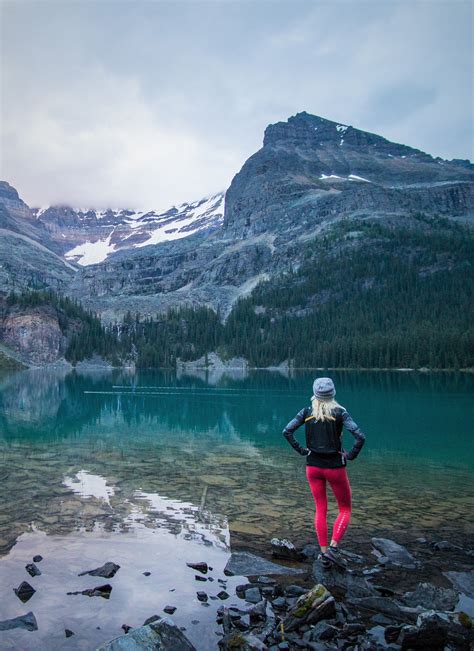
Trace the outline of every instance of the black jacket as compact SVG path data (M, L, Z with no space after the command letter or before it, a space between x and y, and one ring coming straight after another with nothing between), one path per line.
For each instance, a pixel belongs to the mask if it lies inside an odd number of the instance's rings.
M356 458L365 443L365 436L344 407L336 407L332 413L335 418L335 421L316 421L313 415L311 407L305 407L287 424L283 431L284 436L296 451L307 457L307 465L329 468L341 467L346 465L347 459L352 460ZM347 452L342 448L342 432L344 426L356 439L351 450ZM305 423L306 447L302 447L295 439L294 431Z

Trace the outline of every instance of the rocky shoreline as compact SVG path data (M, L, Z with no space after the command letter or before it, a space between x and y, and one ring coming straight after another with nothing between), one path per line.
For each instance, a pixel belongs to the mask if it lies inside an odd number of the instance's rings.
M416 539L403 546L388 538L372 538L364 548L356 551L341 549L342 565L324 569L317 558L319 548L312 543L297 547L289 540L272 538L264 557L248 551L233 551L220 577L205 561L190 564L201 589L197 591L197 599L203 606L222 601L216 612L216 649L223 651L346 650L357 651L422 649L426 651L468 651L474 645L474 631L471 617L474 606L474 572L472 568L473 550L445 540ZM130 651L138 649L193 650L194 646L186 636L186 626L178 627L171 617L177 606L165 606L163 615L151 614L141 627L122 626L125 634L99 647L100 651ZM0 631L21 628L34 632L38 626L32 611L23 616L0 622ZM101 567L81 573L112 580L120 566L108 561ZM109 599L113 586L109 583L77 594ZM35 590L25 580L14 592L25 604ZM38 555L26 568L31 577L41 573L36 563L41 564L42 557ZM227 586L230 576L247 577L247 582L236 585L235 590ZM66 628L65 637L72 637L74 632Z

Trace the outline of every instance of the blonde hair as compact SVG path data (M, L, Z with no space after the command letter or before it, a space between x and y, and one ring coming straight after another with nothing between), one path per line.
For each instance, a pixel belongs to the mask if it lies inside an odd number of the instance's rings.
M317 421L334 421L335 417L333 416L332 411L336 408L342 406L333 398L329 400L320 400L313 395L311 399L312 407L312 414Z

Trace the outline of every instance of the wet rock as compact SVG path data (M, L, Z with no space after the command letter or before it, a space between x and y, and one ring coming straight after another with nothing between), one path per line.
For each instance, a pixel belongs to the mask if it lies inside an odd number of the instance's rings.
M285 592L288 595L294 596L298 597L308 592L308 589L302 587L298 585L291 585L286 587Z
M196 563L186 563L187 566L191 568L204 574L208 574L207 573L209 569L208 564L205 562L200 562Z
M252 603L258 603L261 599L261 595L260 591L258 587L253 587L253 586L247 589L246 589L244 593L244 597L245 601Z
M319 621L315 626L311 627L308 631L303 634L303 640L307 642L313 641L317 641L321 640L323 641L332 639L338 634L339 630L335 627L328 623L324 621Z
M147 571L146 571L142 573L144 574L143 575L147 577L151 575L151 572Z
M459 551L463 550L461 549L463 548L450 542L445 540L441 541L439 541L432 544L433 549L437 551L455 551L455 550Z
M390 642L394 642L398 639L402 627L399 625L389 625L385 628L384 632L384 636L386 641L390 643Z
M109 600L112 589L112 586L109 584L103 584L105 585L98 586L94 588L88 589L81 591L67 592L66 595L78 595L80 594L91 597L96 597L94 596L102 597Z
M304 569L289 568L272 562L249 552L233 552L228 561L224 570L224 573L229 576L228 571L230 571L233 575L254 576L273 574L296 574L305 573Z
M204 582L208 580L207 577L202 576L198 575L195 575L195 580Z
M340 592L346 595L346 597L358 597L375 596L378 594L374 587L370 584L366 578L349 571L342 572L336 568L324 569L318 561L313 562L312 574L315 581L324 585L333 592Z
M357 636L366 632L366 628L363 624L355 622L356 623L348 623L344 624L342 631L342 635L348 637Z
M384 614L398 621L406 621L407 617L407 612L400 607L395 601L385 597L368 597L354 598L352 597L348 599L348 603L362 610L366 610L372 612Z
M65 637L68 638L73 636L74 634L74 632L73 631L69 629L65 629Z
M298 561L305 560L305 556L301 552L297 550L295 546L290 540L284 539L272 538L270 542L272 550L272 555L276 558L293 561Z
M372 544L376 550L389 560L389 562L395 565L409 569L413 569L417 567L417 561L406 548L392 540L384 538L374 538L371 539ZM380 558L378 562L382 562Z
M446 622L441 619L434 611L423 613L424 617L418 619L416 626L402 626L397 642L401 645L402 649L443 649L447 640L447 629Z
M451 582L454 586L469 597L474 599L474 570L464 572L454 571L448 571L443 573Z
M33 558L33 562L36 563L38 563L42 561L43 559L44 558L40 555L35 555Z
M259 576L257 580L258 584L267 586L271 585L275 585L276 581L270 577L266 576Z
M132 628L134 628L126 624L123 624L121 627L122 629L125 633L126 635Z
M267 646L257 637L252 632L246 633L237 630L233 630L218 642L219 649L222 651L267 651Z
M36 591L28 582L24 581L18 587L13 589L18 598L25 604L33 595Z
M25 566L26 571L28 572L31 577L38 576L42 574L38 567L37 567L35 563L30 563Z
M217 595L218 598L222 600L224 600L228 599L230 595L224 590L221 590Z
M266 614L266 601L262 600L253 606L248 610L249 620L250 620L250 624L254 626L259 623L266 620L267 615Z
M197 594L197 599L202 602L204 602L208 601L208 596L206 592L202 591L199 591L195 594Z
M183 651L196 651L195 648L176 624L170 619L164 617L145 626L133 629L132 631L100 646L96 651L133 651L137 649L176 650ZM191 623L199 623L197 619Z
M0 631L5 630L9 630L17 628L21 628L25 629L29 631L33 631L38 630L37 622L33 612L29 611L26 615L19 616L11 619L0 621Z
M286 608L287 604L287 602L285 598L281 596L278 597L272 601L272 606L276 609L282 609Z
M454 609L459 599L458 593L454 589L436 587L429 583L419 583L414 592L406 592L402 600L405 604L412 607L421 606L426 609L430 609L450 611Z
M306 544L301 551L301 554L304 559L312 561L313 560L318 556L319 552L319 547L313 544Z
M118 570L120 569L120 566L112 562L107 562L103 565L93 570L81 572L78 576L83 576L87 575L94 576L99 576L105 578L113 578Z
M151 616L145 620L143 625L145 626L160 619L160 616L156 615L153 615Z
M177 607L169 605L168 605L163 608L164 613L165 612L171 615L176 611Z
M299 597L296 603L290 610L288 614L283 621L284 630L289 632L297 629L305 624L313 624L323 619L326 619L334 616L336 612L335 605L335 601L331 594L324 585L318 584L311 589L308 593Z

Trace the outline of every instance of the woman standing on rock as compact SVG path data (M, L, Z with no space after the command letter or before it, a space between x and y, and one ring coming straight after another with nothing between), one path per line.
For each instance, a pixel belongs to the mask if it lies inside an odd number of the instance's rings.
M338 545L346 532L351 514L351 490L346 468L347 460L355 459L365 443L365 436L346 410L334 398L336 392L332 379L323 377L315 379L313 386L312 406L303 408L287 425L283 431L285 437L295 450L306 457L306 474L316 506L315 523L316 532L321 551L318 557L324 567L330 567L333 563L344 566L339 556ZM331 542L328 549L327 503L326 483L328 481L337 501L339 512L334 524ZM347 452L342 447L342 430L344 426L356 439L351 450ZM295 439L294 431L305 423L306 447L302 447Z

